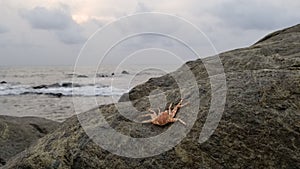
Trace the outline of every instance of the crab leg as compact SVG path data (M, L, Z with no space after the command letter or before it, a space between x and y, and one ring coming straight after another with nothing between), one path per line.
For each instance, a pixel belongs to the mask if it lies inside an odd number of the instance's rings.
M147 114L141 115L138 117L145 117L149 116L152 118L150 120L146 120L141 122L142 123L148 123L152 122L152 119L155 119L157 117L157 113L151 109L148 109L149 112L152 112ZM159 111L160 113L160 110Z
M152 121L152 119L148 120L145 120L140 123L151 123Z
M157 116L157 113L153 110L149 108L148 111L152 113L156 116ZM160 113L160 108L159 111Z
M172 104L173 103L170 103L168 112L169 114L170 116L172 112L171 110Z
M184 125L186 125L186 123L182 120L178 118L174 118L170 121L173 122L174 122L178 121L182 123Z
M142 121L141 123L148 123L152 122L152 119L155 119L157 117L156 114L145 114L138 117L144 117L151 116L151 119Z
M152 118L153 114L145 114L143 115L138 116L140 117L144 117L151 116Z
M173 109L171 115L173 117L175 117L176 114L179 108L180 108L187 105L189 103L186 103L182 105L183 98L182 100L181 98L181 100Z
M149 116L153 119L157 117L157 115L155 114L150 114L152 113L148 114L141 115L138 117L145 117Z
M162 114L161 113L161 111L159 107L158 109L158 115Z

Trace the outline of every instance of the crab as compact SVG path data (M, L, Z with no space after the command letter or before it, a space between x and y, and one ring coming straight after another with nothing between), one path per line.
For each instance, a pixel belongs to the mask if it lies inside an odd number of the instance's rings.
M170 123L178 121L182 123L184 125L186 125L186 123L180 119L179 118L175 118L176 112L177 114L178 109L188 104L189 103L182 104L183 100L182 98L179 103L171 110L172 104L172 102L169 106L168 110L161 112L159 108L158 107L158 112L157 114L154 110L150 109L147 111L151 112L150 114L146 114L141 116L142 117L150 116L152 118L149 120L142 121L142 123L151 123L153 124L162 126L167 124Z

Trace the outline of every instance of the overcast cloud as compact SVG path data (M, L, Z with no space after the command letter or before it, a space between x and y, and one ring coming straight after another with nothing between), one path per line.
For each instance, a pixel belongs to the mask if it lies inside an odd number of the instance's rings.
M68 7L64 5L59 9L48 9L44 7L35 7L34 9L30 10L24 10L20 11L20 15L26 19L30 24L33 29L41 29L46 30L53 31L59 40L64 43L69 44L73 44L82 43L87 40L81 34L82 29L80 25L75 22L72 18L71 14L69 13L68 8Z
M2 25L0 25L0 34L3 33L9 32L8 31L8 29Z
M300 23L300 1L290 0L267 0L263 1L255 0L246 1L232 0L225 1L219 0L205 1L193 0L181 1L177 0L173 1L165 0L141 1L137 0L129 1L118 0L113 2L110 0L92 0L86 1L76 0L72 1L66 0L47 0L43 1L29 0L24 1L14 0L1 0L0 3L0 65L73 65L80 50L85 41L98 29L107 24L124 16L142 12L160 12L174 15L185 18L197 26L202 32L206 34L219 52L251 45L270 32ZM137 37L120 47L120 53L115 53L121 58L126 56L121 55L138 47L149 46L150 43L155 43L155 47L161 46L163 48L171 49L171 47L179 49L176 42L166 40L162 40L147 36L148 37ZM160 23L159 19L154 21L144 20L134 25L130 25L121 29L139 29L154 26L162 30L168 29L171 32L180 32L186 28L181 25L174 25L175 22L165 23ZM204 55L210 55L209 46L203 43L202 45ZM193 37L192 33L186 31L186 36ZM194 59L185 56L184 60ZM88 60L86 64L94 61Z
M65 29L70 26L70 25L73 21L71 16L64 11L57 9L49 10L44 7L35 7L34 9L30 10L21 11L21 16L23 16L29 22L32 27L33 28L37 29L56 30L61 30Z
M285 5L276 3L276 1L272 2L264 1L243 1L234 0L230 1L224 1L217 4L212 10L212 14L216 15L220 20L229 27L239 27L242 29L254 29L258 30L260 29L265 30L276 29L276 28L294 24L300 21L300 15L297 11L297 9L300 9L299 2L298 6L292 6L288 7Z

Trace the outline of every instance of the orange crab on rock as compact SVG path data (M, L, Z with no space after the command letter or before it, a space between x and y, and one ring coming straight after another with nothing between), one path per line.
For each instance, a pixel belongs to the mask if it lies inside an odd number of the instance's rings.
M178 121L185 125L187 124L179 118L175 118L176 112L177 114L178 109L188 104L189 103L182 104L182 100L183 102L182 98L181 100L171 111L172 103L170 104L169 109L162 112L160 112L160 108L158 113L150 109L149 110L150 114L146 114L141 116L142 117L150 116L152 118L149 120L142 121L142 123L151 123L153 124L162 126L172 122L174 122Z

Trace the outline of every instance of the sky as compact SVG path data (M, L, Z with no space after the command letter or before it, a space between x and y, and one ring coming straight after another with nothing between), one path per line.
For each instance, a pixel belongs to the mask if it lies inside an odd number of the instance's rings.
M180 17L195 25L204 34L207 39L202 42L198 43L198 39L194 39L201 47L202 57L229 50L248 46L253 44L267 34L283 28L295 25L300 23L300 1L294 0L251 0L247 1L233 0L213 0L209 1L195 0L180 1L176 0L127 0L29 0L24 1L16 0L0 0L0 66L37 65L74 65L79 54L84 45L96 31L110 24L118 22L119 18L146 12L162 13ZM169 51L173 51L184 61L196 59L187 52L182 45L167 37L145 35L138 37L133 37L114 49L105 59L108 63L117 64L121 62L127 62L126 58L135 57L128 63L141 63L145 62L162 63L172 63L173 57ZM163 31L178 32L186 31L185 35L192 38L195 34L186 27L179 25L174 21L165 22L159 19L146 20L147 18L138 23L129 25L131 30L146 29L150 27L157 27ZM95 52L90 58L80 54L82 65L89 65L100 60ZM152 54L147 50L141 50L146 48L155 50ZM106 39L102 39L100 44L105 43ZM112 35L106 36L101 36L109 39ZM124 31L122 27L120 25L120 32ZM208 45L213 45L215 51Z

